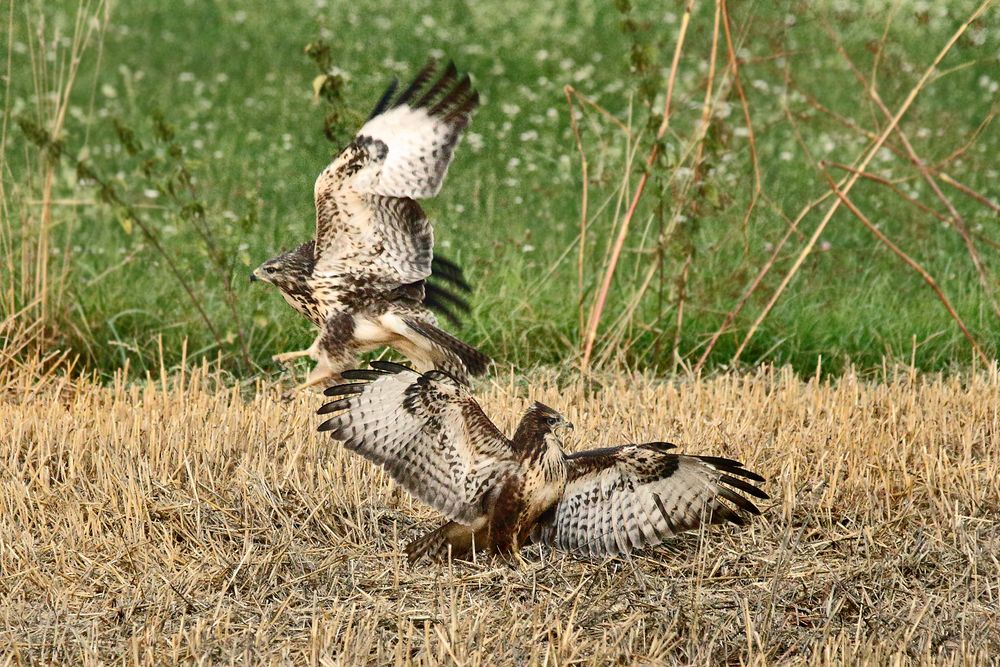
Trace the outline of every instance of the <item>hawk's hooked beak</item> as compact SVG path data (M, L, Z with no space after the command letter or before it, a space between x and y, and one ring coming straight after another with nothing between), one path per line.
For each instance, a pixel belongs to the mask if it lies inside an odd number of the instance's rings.
M254 272L250 274L249 278L249 282L254 282L258 281L258 279L256 275L256 272Z
M560 425L562 427L567 430L574 430L574 426L572 422L570 422L567 420L563 419Z

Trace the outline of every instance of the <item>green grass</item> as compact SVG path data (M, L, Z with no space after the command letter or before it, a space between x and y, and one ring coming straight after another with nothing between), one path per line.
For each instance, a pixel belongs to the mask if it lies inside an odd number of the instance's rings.
M86 366L107 374L126 361L140 370L158 368L161 342L166 365L177 364L186 339L189 358L221 356L223 365L240 374L274 368L269 355L308 344L309 328L272 290L248 284L244 276L259 262L310 237L313 225L312 182L335 150L320 131L324 108L311 97L315 67L302 48L319 37L331 44L334 63L350 76L343 94L350 118L362 119L391 76L407 77L433 52L451 58L473 75L485 102L469 130L478 137L462 144L441 195L424 206L436 224L440 252L462 264L474 286L473 311L457 333L500 360L521 367L572 360L580 348L575 240L579 231L581 177L562 86L571 84L639 131L650 116L636 92L645 76L664 89L662 72L629 72L634 41L660 69L669 64L682 10L678 3L635 2L633 33L622 29L622 17L610 3L540 2L487 3L355 2L226 3L115 3L100 55L95 47L85 54L63 137L67 154L56 173L56 197L79 203L54 207L54 235L73 252L67 287L47 340L80 354ZM776 362L812 373L820 356L831 373L848 364L877 368L884 356L909 361L916 341L916 366L935 371L969 363L970 347L927 286L883 247L847 211L841 211L741 357L744 363ZM885 126L823 31L828 23L867 76L887 17L879 2L855 10L842 3L807 8L797 3L732 3L732 19L753 119L764 191L789 218L828 187L798 146L780 105L786 93L812 158L851 163L866 149L864 138L814 110L783 85L784 61L796 83L834 111L877 131ZM761 201L744 231L740 228L754 183L742 113L736 94L729 94L706 143L706 186L680 210L686 218L666 248L663 267L626 333L628 363L670 369L676 321L676 279L688 247L693 253L678 352L692 364L787 227L776 209ZM125 151L112 130L115 117L134 129L148 152L162 151L149 120L159 110L176 129L214 237L224 255L239 305L234 319L203 243L173 207L140 209L191 285L224 341L220 348L177 281L140 233L77 181L71 161L84 156L134 204L163 204L142 194L156 184L139 176L140 160ZM902 124L920 155L933 164L961 145L996 105L1000 12L994 7L958 44ZM861 209L937 279L987 354L995 356L1000 330L957 233L873 183L860 182L851 195ZM15 239L36 222L39 157L12 120L37 110L28 53L28 25L44 12L49 27L71 28L76 2L15 7L4 190ZM975 4L903 2L890 28L878 76L881 96L893 110ZM589 110L581 123L592 176L585 295L588 305L602 273L618 185L626 169L624 141L611 124ZM679 154L699 121L712 33L712 3L700 3L686 40L665 152ZM670 163L660 164L634 223L603 320L605 328L618 317L653 256L640 250L643 229L658 231L657 203L671 211L681 194L666 183ZM725 365L826 209L823 205L804 220L798 235L712 354L710 365ZM964 156L947 167L952 176L996 201L999 130L990 124ZM1000 253L984 239L1000 240L996 213L952 190L946 191L976 237L992 283L1000 271ZM885 176L913 176L916 172L897 158L876 159L870 169ZM901 186L935 210L944 210L919 178ZM235 334L244 330L251 364L239 356ZM651 133L640 135L638 163L647 153ZM719 49L720 78L726 64L724 47Z

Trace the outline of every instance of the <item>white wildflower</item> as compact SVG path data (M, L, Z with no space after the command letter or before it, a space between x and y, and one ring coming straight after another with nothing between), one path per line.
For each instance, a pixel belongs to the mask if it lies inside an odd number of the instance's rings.
M519 113L520 107L516 104L505 102L501 104L501 110L505 115L513 117Z

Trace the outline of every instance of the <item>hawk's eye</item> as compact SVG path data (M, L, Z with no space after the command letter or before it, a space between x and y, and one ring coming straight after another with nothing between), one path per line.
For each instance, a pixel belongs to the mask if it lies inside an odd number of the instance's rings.
M551 425L555 425L559 423L560 419L560 417L556 416L551 416L546 418L546 420L547 424Z
M267 273L274 273L277 269L273 266L265 266L263 270Z

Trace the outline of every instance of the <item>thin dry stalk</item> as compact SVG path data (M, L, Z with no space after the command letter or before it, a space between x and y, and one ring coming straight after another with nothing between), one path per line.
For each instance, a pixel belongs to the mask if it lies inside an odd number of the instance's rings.
M856 169L863 172L896 127L942 61L973 22L979 18L991 4L991 0L984 0L955 32L909 92L899 109L860 162ZM763 321L769 314L814 247L826 226L839 208L842 200L837 198L819 223L808 241L760 314L753 323L734 354L731 362L736 363ZM860 178L859 174L851 174L841 190L846 196Z
M637 289L629 296L629 302L622 313L609 328L604 337L605 341L604 349L597 362L598 366L606 364L614 353L621 357L635 344L634 340L623 341L627 329L633 322L634 315L652 285L654 277L658 274L662 277L664 273L662 266L667 247L677 228L677 214L688 207L692 190L700 183L705 141L710 123L714 100L723 93L716 93L716 69L721 17L721 0L716 1L715 14L709 60L709 67L699 125L693 138L679 157L682 163L691 160L693 177L685 182L681 191L675 194L670 221L665 229L661 227L654 252L655 256L649 263ZM677 309L678 313L677 326L681 326L686 295L686 281L690 265L693 259L690 248L685 252L682 269L676 279ZM645 247L645 236L639 246ZM661 319L663 313L657 313L657 320ZM637 266L635 279L639 279ZM675 339L679 337L679 332L675 332ZM651 328L643 326L643 331ZM675 348L674 357L678 356Z
M678 292L677 309L675 324L675 332L671 357L675 362L681 358L679 346L683 327L684 311L688 274L693 258L688 254L679 277L677 287Z
M905 263L917 272L935 293L949 314L958 326L971 345L973 350L984 366L988 366L990 362L979 346L969 330L948 299L929 272L894 243L872 223L868 219L838 187L836 183L827 170L825 164L821 162L820 166L826 178L831 189L850 212L863 223L876 238L885 245Z
M744 253L748 251L749 238L748 234L749 222L751 216L763 191L762 187L761 172L757 153L756 140L748 101L742 85L738 60L736 56L734 41L731 32L727 0L721 0L722 22L726 38L727 54L732 80L741 104L747 129L751 163L754 176L754 189L741 225L744 238Z
M576 98L583 104L589 106L614 125L626 135L630 140L632 137L632 132L630 128L607 109L582 92L577 90L571 85L567 84L564 88L564 91Z
M99 0L93 9L89 2L81 2L76 12L68 51L58 53L62 37L58 28L53 31L51 39L47 39L44 18L40 13L32 16L30 12L26 15L28 32L35 32L35 40L28 39L33 66L34 84L39 100L52 100L40 103L39 114L50 137L56 142L62 135L71 94L75 84L83 54L87 49L95 32L102 36L108 23L100 21L104 0ZM47 320L52 290L61 294L65 284L49 286L49 261L52 227L52 194L57 163L51 159L42 159L41 207L33 244L34 264L26 274L34 277L30 293L39 297L39 317ZM56 73L50 73L48 63L50 55L55 55ZM28 296L22 292L22 300Z
M610 287L627 234L631 222L648 181L650 172L659 152L659 144L669 126L672 99L681 55L692 11L694 0L688 0L681 22L667 84L667 89L663 112L663 117L654 139L653 145L645 163L646 167L639 181L619 230L601 285L590 314L585 337L581 370L587 373L599 323L603 312Z
M581 163L581 173L582 185L580 227L577 268L578 288L578 310L579 330L583 332L585 315L584 306L584 272L586 251L587 233L588 199L589 186L588 163L576 117L576 110L573 103L573 87L567 84L564 88L572 129Z
M946 166L963 155L974 146L983 133L997 116L998 112L995 103L994 105L977 127L970 135L968 139L964 143L949 154L934 164L933 168L936 172L940 172Z
M696 179L700 173L704 148L704 140L710 124L713 108L712 104L716 69L719 34L723 0L716 0L713 25L712 40L709 57L709 66L698 132L698 141L694 164ZM734 76L739 76L737 71Z
M870 78L874 87L877 82L878 72L888 39L888 35L892 24L896 15L902 4L902 0L895 0L887 13L886 19L881 36L876 46L871 71Z
M887 187L900 198L913 206L946 224L951 221L948 217L901 190L895 183L911 180L915 177L906 177L893 180L868 172L857 172L865 179L878 183ZM994 248L1000 248L1000 243L991 239L983 233L969 230L971 234L981 241ZM850 172L858 171L849 165L831 161L825 161L826 166Z

